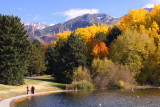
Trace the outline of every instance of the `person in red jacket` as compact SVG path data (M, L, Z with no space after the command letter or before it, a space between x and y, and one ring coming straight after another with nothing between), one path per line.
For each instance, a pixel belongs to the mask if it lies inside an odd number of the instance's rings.
M34 93L35 87L33 85L31 89L33 91L31 91L33 95Z

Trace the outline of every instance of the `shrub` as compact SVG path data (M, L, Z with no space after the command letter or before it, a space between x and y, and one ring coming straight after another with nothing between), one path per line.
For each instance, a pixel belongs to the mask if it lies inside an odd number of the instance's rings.
M94 87L92 83L85 80L82 81L77 84L76 85L77 89L82 90L87 90L94 89Z
M91 82L84 80L83 81L77 82L74 81L65 88L68 90L87 90L94 89L94 86Z
M121 80L120 79L117 85L116 85L118 89L123 89L124 87L124 82Z
M83 81L81 80L91 81L91 78L89 70L86 68L82 68L82 66L78 67L78 68L74 70L73 77L73 81Z
M92 65L92 79L94 84L96 88L111 88L115 87L116 84L119 83L120 80L124 82L126 82L130 84L134 84L135 82L135 81L128 68L125 66L117 64L115 64L110 60L109 60L106 58L102 59L104 60L96 59L94 59Z

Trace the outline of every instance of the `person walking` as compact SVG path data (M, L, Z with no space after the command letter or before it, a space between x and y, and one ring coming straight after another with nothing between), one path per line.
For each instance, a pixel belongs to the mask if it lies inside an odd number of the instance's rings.
M34 94L35 87L33 85L31 89L32 90L32 94Z
M34 93L35 87L33 85L33 95Z
M30 89L27 85L27 94L29 94Z

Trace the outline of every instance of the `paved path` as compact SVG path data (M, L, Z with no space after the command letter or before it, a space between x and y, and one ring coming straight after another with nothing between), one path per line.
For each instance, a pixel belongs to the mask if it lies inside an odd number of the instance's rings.
M14 100L25 97L30 96L42 94L51 93L64 92L68 91L66 90L59 90L55 91L51 91L45 92L41 92L33 94L30 94L26 95L28 94L24 95L18 96L6 99L5 99L0 102L0 107L10 107L11 102Z

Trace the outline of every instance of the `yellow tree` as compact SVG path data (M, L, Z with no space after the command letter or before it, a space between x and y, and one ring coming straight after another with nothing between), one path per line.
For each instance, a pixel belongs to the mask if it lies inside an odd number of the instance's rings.
M140 25L142 25L146 26L146 15L148 14L146 10L142 9L138 10L136 9L132 9L134 10L129 10L129 12L127 16L125 15L122 17L121 18L120 24L118 26L121 31L123 31L128 28L130 27L134 29L138 30Z
M107 26L104 24L97 25L93 24L92 26L84 28L78 28L75 30L75 34L79 36L85 43L89 42L92 38L93 39L98 32L104 32L102 33L107 34L109 30L108 26Z
M152 19L152 20L156 21L159 26L160 24L160 5L155 5L151 12L150 11L150 15Z
M158 46L159 42L159 37L160 37L158 33L159 31L159 26L154 20L150 28L149 29L149 36L155 39L154 40L154 41L157 46Z
M143 63L148 57L151 53L154 53L155 49L155 45L153 39L148 37L148 35L142 34L139 33L133 30L127 29L126 31L121 34L123 35L118 36L118 38L114 41L113 42L110 47L110 57L114 63L115 62L125 65L127 65L134 74L138 73L139 70L143 67Z
M67 41L68 37L69 36L70 36L72 32L70 31L65 31L62 33L58 33L55 35L56 41L59 41L60 38L65 41Z

